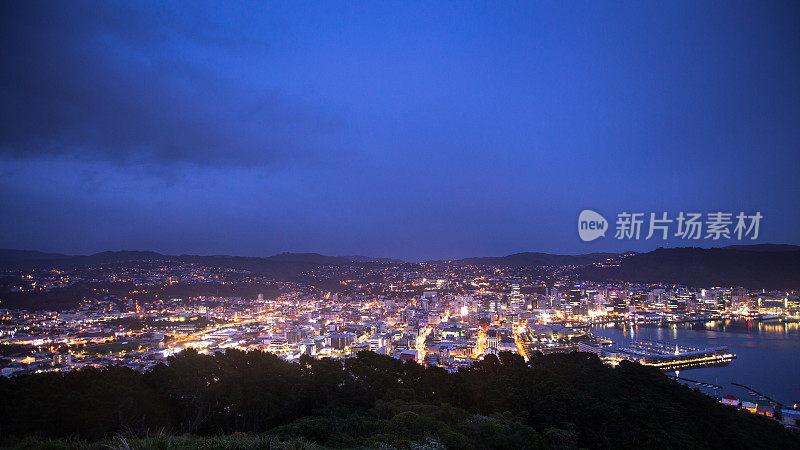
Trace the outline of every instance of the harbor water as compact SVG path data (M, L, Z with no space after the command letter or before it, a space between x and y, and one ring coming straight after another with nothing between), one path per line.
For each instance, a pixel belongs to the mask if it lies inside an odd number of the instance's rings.
M612 340L617 346L627 346L630 341L636 339L649 339L702 348L726 346L738 357L726 365L681 369L676 373L681 377L722 386L717 394L734 394L742 399L759 400L744 388L732 385L731 383L745 385L788 406L800 402L800 324L773 321L731 320L684 323L659 326L655 325L604 325L591 328L594 335ZM715 390L700 389L713 394ZM665 372L674 375L676 370Z

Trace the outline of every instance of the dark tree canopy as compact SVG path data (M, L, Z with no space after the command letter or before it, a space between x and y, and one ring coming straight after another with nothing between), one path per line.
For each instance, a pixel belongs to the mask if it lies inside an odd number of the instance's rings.
M271 436L280 439L300 439L320 445L342 447L390 445L400 447L433 442L449 448L633 447L696 448L798 448L799 437L769 419L731 409L696 391L672 381L657 370L626 362L614 369L603 365L594 355L579 353L536 356L528 363L512 352L489 357L453 375L440 368L429 368L369 352L342 361L304 357L297 363L285 362L271 353L232 351L207 357L188 349L146 374L118 367L101 370L89 369L63 374L26 375L0 380L0 435L10 439L34 435L44 438L76 437L95 441L119 433L143 435L160 429L178 435L216 436L240 432Z

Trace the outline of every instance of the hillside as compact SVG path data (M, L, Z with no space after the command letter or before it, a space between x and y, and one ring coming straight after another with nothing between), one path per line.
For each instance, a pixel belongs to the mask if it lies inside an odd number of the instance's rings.
M204 256L200 255L166 255L149 251L107 251L89 255L67 255L18 250L0 249L0 269L70 269L105 264L124 263L134 261L169 261L185 263L194 263L210 267L216 267L248 270L258 274L280 278L290 278L305 270L322 265L387 264L399 264L403 261L392 259L361 256L328 256L315 253L283 253L267 257L250 257L223 255Z
M749 246L734 246L723 248L660 248L648 253L640 253L623 259L618 267L588 267L576 271L577 276L590 280L614 280L655 283L663 282L702 287L715 286L740 286L753 289L800 289L800 250L783 247L776 251L767 251Z
M755 244L751 245L731 245L722 248L733 250L756 251L781 252L800 251L800 246L796 245L784 244Z
M0 267L7 267L11 265L28 261L47 261L72 258L71 256L62 254L52 253L48 253L36 251L5 249L0 249Z
M499 359L493 355L453 375L440 368L429 368L369 352L341 361L302 357L299 364L286 362L269 353L228 350L225 355L205 356L186 350L145 375L119 367L62 374L50 373L0 379L0 434L8 445L35 434L40 439L80 438L96 442L123 433L135 442L136 437L157 433L203 436L196 443L226 442L220 438L209 440L208 436L235 435L232 444L295 440L330 447L386 447L405 448L422 445L464 448L798 448L800 437L768 419L722 405L707 396L671 380L656 369L625 362L614 368L603 365L595 355L580 353L535 356L529 365L517 354L501 353ZM164 437L161 448L182 439Z
M614 253L593 253L581 255L558 255L536 252L525 252L499 257L476 257L445 261L429 261L438 264L520 267L563 266L579 266L572 272L581 279L602 281L611 280L654 283L666 282L695 286L740 286L756 289L800 289L800 247L786 244L760 244L755 245L737 245L719 248L660 248L647 253L639 253L622 259L619 267L598 267L591 264L620 256ZM361 256L329 256L316 253L283 253L267 257L248 257L224 255L207 256L195 255L165 255L154 252L132 251L103 252L86 256L77 256L17 250L0 250L0 269L67 269L93 266L100 264L122 264L133 261L170 261L184 263L193 263L210 267L241 269L277 279L292 279L302 272L318 266L378 265L392 265L403 264L402 260Z
M594 253L579 255L560 255L537 252L524 252L498 257L476 257L466 258L442 262L446 263L460 265L482 265L518 267L537 266L547 266L586 265L618 256L616 253Z

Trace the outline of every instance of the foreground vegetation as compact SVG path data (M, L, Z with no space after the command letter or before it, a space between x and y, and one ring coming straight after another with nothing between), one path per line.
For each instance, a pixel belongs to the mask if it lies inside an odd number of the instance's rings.
M269 353L234 351L209 357L187 350L145 374L117 367L60 374L26 375L0 381L0 436L5 436L5 444L25 448L303 448L322 447L573 448L655 447L730 448L800 447L800 437L772 421L718 404L713 399L671 380L656 370L627 362L614 369L603 365L594 355L578 353L534 357L529 364L512 352L490 357L453 375L440 368L427 368L365 351L343 362L326 359L301 358L300 364L288 363Z
M225 436L207 437L186 435L182 436L176 436L163 433L158 433L152 436L139 437L119 435L99 441L89 442L77 439L48 439L32 437L21 439L10 439L4 445L22 450L46 449L55 450L104 450L115 449L119 450L140 449L163 449L188 450L192 449L243 450L257 449L274 450L312 450L324 448L303 440L296 439L285 441L266 435L258 435L238 434Z

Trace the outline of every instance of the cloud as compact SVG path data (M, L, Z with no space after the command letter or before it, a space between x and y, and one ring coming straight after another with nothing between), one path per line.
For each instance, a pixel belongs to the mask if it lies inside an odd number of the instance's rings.
M241 32L241 41L222 39L228 29L240 27L236 20L211 20L215 12L172 10L169 5L109 7L106 3L21 3L4 6L0 26L0 154L18 158L53 155L126 163L187 163L205 166L238 166L273 165L317 156L333 151L327 143L340 126L336 117L303 100L289 95L246 73L238 75L227 66L233 56L249 63L267 57L269 45L255 33Z

